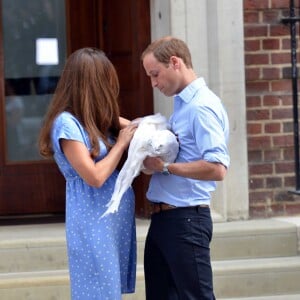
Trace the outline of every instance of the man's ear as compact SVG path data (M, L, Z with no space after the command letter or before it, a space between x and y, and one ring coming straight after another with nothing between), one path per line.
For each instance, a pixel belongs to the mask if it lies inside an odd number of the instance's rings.
M171 56L170 59L170 64L175 70L178 69L179 69L180 65L180 59L176 56Z

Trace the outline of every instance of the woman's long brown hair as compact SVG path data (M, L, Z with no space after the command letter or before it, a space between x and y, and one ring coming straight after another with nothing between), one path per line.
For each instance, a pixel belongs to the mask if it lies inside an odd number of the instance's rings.
M101 50L90 48L84 48L78 50L71 54L67 60L46 115L44 120L44 124L40 132L39 141L39 150L41 155L50 158L53 154L53 150L51 140L51 131L54 120L61 112L68 111L78 119L87 131L91 142L92 148L91 154L94 159L99 153L99 136L109 148L111 145L108 139L110 134L117 136L120 129L118 100L119 92L119 80L115 69L111 62Z

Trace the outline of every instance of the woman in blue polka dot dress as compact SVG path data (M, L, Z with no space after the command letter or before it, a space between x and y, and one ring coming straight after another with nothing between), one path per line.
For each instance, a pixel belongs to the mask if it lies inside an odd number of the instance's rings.
M66 233L72 300L120 300L122 293L133 293L135 288L136 264L136 239L134 205L134 195L131 187L124 195L118 211L103 218L99 218L107 209L106 205L110 200L118 173L116 169L136 130L136 126L126 119L119 117L118 97L119 91L119 83L115 69L109 60L102 51L91 48L84 48L76 51L68 58L46 116L44 124L41 130L39 142L40 152L45 157L53 157L66 180Z

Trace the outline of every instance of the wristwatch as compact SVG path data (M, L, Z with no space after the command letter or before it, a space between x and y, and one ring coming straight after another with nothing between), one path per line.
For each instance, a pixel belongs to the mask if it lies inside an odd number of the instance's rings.
M162 174L168 176L166 175L170 175L170 171L168 169L168 165L169 167L170 163L166 163L166 161L163 166Z

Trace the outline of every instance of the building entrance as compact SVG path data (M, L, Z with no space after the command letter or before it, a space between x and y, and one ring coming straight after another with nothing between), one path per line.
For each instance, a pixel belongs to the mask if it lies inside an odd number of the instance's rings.
M63 213L65 205L65 182L53 161L46 161L38 155L37 138L45 112L54 91L66 58L72 52L79 48L88 46L100 48L105 51L116 67L119 75L121 88L120 101L122 115L130 119L152 113L153 109L152 90L140 63L140 54L150 40L150 0L133 2L128 0L93 0L89 1L81 0L1 0L1 14L2 30L0 34L1 47L0 52L0 150L0 216L34 214ZM134 182L137 200L136 215L145 216L149 213L144 195L149 179L143 175Z

